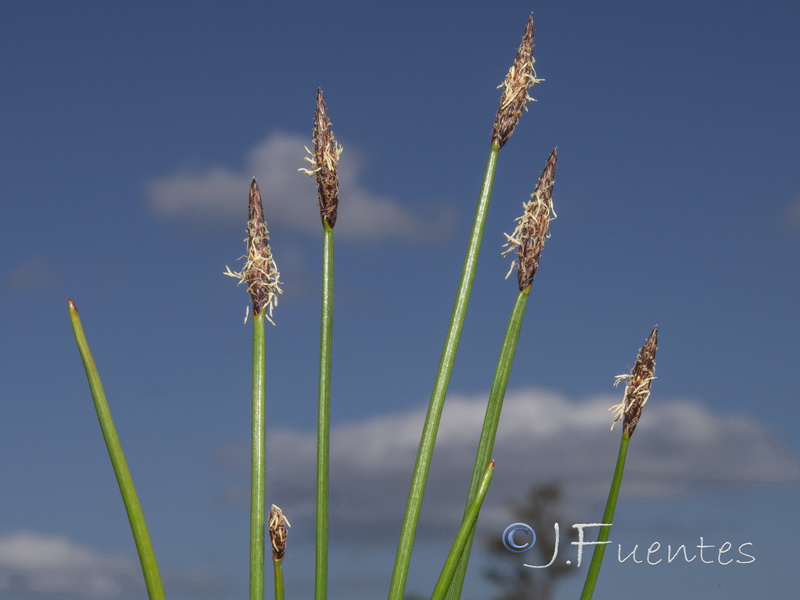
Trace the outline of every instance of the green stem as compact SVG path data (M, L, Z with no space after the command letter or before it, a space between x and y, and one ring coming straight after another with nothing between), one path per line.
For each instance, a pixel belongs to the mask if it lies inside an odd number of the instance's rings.
M508 381L516 350L529 295L530 286L519 293L510 316L493 380L480 438L465 509L465 514L471 505L480 484L484 466L491 458ZM460 598L474 536L474 528L470 535L448 594L449 599L456 600Z
M598 534L597 543L594 548L592 558L581 595L579 600L591 600L599 574L613 519L622 479L630 437L623 427L623 431L616 465L603 517L602 523L610 525L601 528Z
M252 418L251 441L251 499L250 522L250 600L264 600L265 515L265 494L266 448L265 431L266 427L265 410L265 399L266 395L265 382L266 363L265 358L265 320L263 311L254 315L253 322L252 373Z
M489 152L460 280L448 329L420 441L398 545L392 577L388 596L389 600L401 600L404 593L414 540L439 423L465 317L475 272L496 169L499 147L493 144Z
M474 497L465 514L463 521L431 597L431 600L441 600L447 593L461 559L469 541L474 537L475 525L483 502L489 487L494 471L494 462L490 461L482 474Z
M144 517L105 395L100 377L89 347L76 306L70 299L68 305L70 320L88 381L102 433L118 484L133 535L150 600L163 600L165 595L156 559Z
M334 238L332 228L323 219L323 244L321 312L318 403L316 526L315 600L324 600L327 596L328 564L328 527L329 481L330 413L330 392L334 279Z
M275 600L284 600L284 585L282 565L282 560L273 560L274 589Z

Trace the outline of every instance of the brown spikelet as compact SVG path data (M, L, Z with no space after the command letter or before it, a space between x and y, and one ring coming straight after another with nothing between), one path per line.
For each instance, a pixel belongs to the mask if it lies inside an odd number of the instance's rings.
M269 234L264 216L261 195L257 182L254 177L250 185L246 244L247 248L246 262L241 272L234 272L227 266L225 274L239 279L239 283L247 283L247 288L252 300L254 316L266 311L267 318L271 323L273 310L278 305L278 294L282 293L280 286L280 275L272 255L269 240Z
M322 90L318 89L316 101L314 136L313 142L314 148L313 153L307 149L311 156L305 158L312 166L308 169L303 168L299 171L316 177L321 218L332 229L337 221L338 201L338 162L342 149L334 138Z
M626 383L623 402L610 408L615 414L614 423L623 419L623 427L628 436L632 436L641 415L643 407L646 403L650 394L651 383L655 377L655 360L657 348L658 327L656 324L639 352L635 365L629 374L617 376L615 386L625 379Z
M273 560L280 561L283 559L286 547L287 535L287 527L290 527L290 523L286 518L280 508L273 504L271 508L268 520L268 527L272 548Z
M507 278L516 266L518 273L518 280L520 292L530 287L538 269L540 256L546 240L549 236L549 222L556 216L553 208L552 199L557 159L557 148L554 148L548 159L529 202L523 204L523 215L517 218L517 226L511 235L505 234L507 241L505 247L504 255L516 250L518 258L513 262L507 276Z
M529 18L519 47L514 62L505 79L498 88L503 88L500 100L492 135L492 144L502 148L511 136L516 126L528 100L533 100L527 93L533 84L543 81L536 78L534 67L533 49L534 45L534 29L533 14Z

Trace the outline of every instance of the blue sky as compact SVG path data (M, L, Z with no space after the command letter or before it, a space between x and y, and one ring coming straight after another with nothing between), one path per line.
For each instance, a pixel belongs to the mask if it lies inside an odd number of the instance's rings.
M242 325L247 296L221 273L242 254L248 184L257 176L285 289L268 335L269 501L280 505L292 521L286 570L288 594L309 598L313 563L313 447L321 238L313 181L297 172L311 138L315 89L323 87L342 154L341 210L337 227L333 394L331 598L376 598L385 593L422 420L450 311L502 81L531 10L536 19L536 99L501 155L474 292L444 415L408 590L429 594L460 513L485 399L516 288L500 250L552 147L559 146L554 220L528 307L496 450L497 473L483 513L483 534L498 535L511 520L505 508L535 483L558 480L575 523L600 519L618 437L610 433L607 407L619 400L612 379L629 368L652 325L661 325L657 380L632 446L612 540L624 545L752 543L757 561L749 565L608 564L599 582L605 595L619 579L647 598L784 596L794 588L791 535L800 494L798 327L800 224L797 2L629 2L375 3L139 2L134 4L42 1L9 5L0 24L0 188L5 209L0 240L0 365L0 597L18 600L142 597L134 550L69 327L65 300L73 298L81 312L143 504L171 598L234 599L246 594L250 328ZM477 554L465 600L490 597ZM560 588L558 598L574 598L583 570Z

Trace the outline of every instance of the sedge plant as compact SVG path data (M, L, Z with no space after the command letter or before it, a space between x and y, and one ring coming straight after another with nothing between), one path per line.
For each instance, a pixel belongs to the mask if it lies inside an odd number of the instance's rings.
M422 431L400 534L388 596L389 600L401 600L404 593L413 545L437 433L470 297L500 151L515 130L529 97L528 93L531 86L537 81L533 67L533 16L530 15L513 64L501 86L503 88L492 133L491 144L475 211L460 279Z
M287 529L291 525L280 508L273 504L269 515L268 526L272 549L274 585L274 596L275 600L284 600L283 559L285 554L287 539Z
M141 566L149 599L154 600L163 600L165 595L158 565L144 516L111 413L96 364L92 355L75 302L70 299L68 303L69 316L78 349L86 374L101 430L117 481L128 518Z
M609 409L615 412L612 428L616 422L622 420L623 425L618 455L600 529L581 595L579 600L591 600L597 582L613 520L623 475L630 439L640 419L643 407L648 400L652 382L655 377L655 360L658 343L658 326L655 326L638 353L637 359L630 373L617 376L615 385L626 380L626 385L622 402Z
M317 465L316 500L315 600L324 600L327 596L328 566L330 411L330 395L334 286L334 228L337 219L339 198L338 161L343 148L335 140L322 90L318 89L316 101L313 152L306 160L310 163L310 168L299 170L316 178L323 237L319 366L318 389Z
M487 158L455 299L420 439L388 591L388 600L402 600L434 446L472 289L500 152L515 130L528 101L530 86L541 81L535 77L533 51L533 15L529 16L516 57L503 83ZM283 568L289 521L275 504L266 518L266 358L265 321L271 322L281 289L280 275L272 255L258 182L252 180L249 192L246 262L240 272L227 268L225 273L246 284L251 298L253 315L250 534L250 600L263 600L266 538L269 534L273 566L275 600L284 600ZM435 600L460 598L480 510L494 472L492 454L502 406L530 292L554 212L552 202L557 156L555 148L548 159L529 202L525 203L513 234L506 235L506 253L517 252L509 274L516 268L519 291L510 316L493 379L467 497L463 519L431 597ZM315 573L315 600L327 598L328 576L329 478L332 338L334 279L334 228L337 220L339 196L338 162L342 149L334 138L322 89L316 95L313 146L305 173L315 177L323 233L317 427ZM132 529L150 600L163 600L164 593L152 545L92 356L74 302L69 301L69 314L103 433ZM629 442L648 396L654 374L657 326L647 339L630 374L618 377L617 382L627 380L624 399L615 409L615 419L624 421L620 450L603 521L580 600L590 600L595 587L616 505Z
M480 437L466 504L465 513L470 509L480 484L484 466L492 454L506 390L533 281L538 270L540 257L546 240L549 236L549 223L555 216L552 199L557 161L557 149L553 149L539 178L530 200L523 205L523 214L517 218L517 224L511 235L507 234L504 255L516 251L517 257L512 264L507 276L516 268L519 291L511 313L495 371ZM474 528L470 534L447 597L453 600L460 598L474 535Z
M494 471L495 463L492 459L484 470L471 502L468 506L456 537L446 560L438 581L431 595L431 600L442 600L447 594L462 558L472 538L481 507L487 493Z
M225 274L238 279L240 283L246 283L252 302L253 317L252 378L251 469L250 516L250 576L249 580L250 600L264 600L264 590L266 445L266 363L265 320L272 322L272 313L278 302L278 294L282 292L280 285L280 274L272 255L260 191L257 182L253 179L250 186L246 243L247 247L246 262L241 271L235 272L227 267Z

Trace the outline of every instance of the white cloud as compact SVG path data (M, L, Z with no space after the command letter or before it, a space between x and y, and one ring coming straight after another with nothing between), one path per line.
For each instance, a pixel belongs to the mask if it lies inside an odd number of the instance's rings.
M41 535L28 532L21 532L0 538L0 592L60 595L86 599L118 597L127 592L141 589L141 572L131 560L117 556L102 556L65 538Z
M145 590L141 569L138 563L128 557L103 555L63 537L43 535L31 532L18 532L0 538L0 597L11 593L32 598L70 598L86 600L117 598L132 594L142 596ZM172 590L201 594L217 590L220 584L214 576L198 571L167 572L164 575L165 584Z
M39 292L47 289L58 281L58 275L51 265L49 261L45 260L40 257L28 257L16 266L8 276L5 283L8 290L17 293L30 293Z
M784 225L790 232L800 232L800 198L796 198L790 205L784 216L785 220Z
M321 228L314 179L297 171L307 165L302 158L307 155L305 148L311 141L298 135L275 133L249 150L242 170L213 166L200 171L181 171L149 182L146 187L152 210L161 218L174 218L192 222L225 221L242 225L246 216L247 192L251 177L255 176L259 183L270 229L284 228L318 234ZM356 150L345 149L340 164L340 205L336 231L346 238L371 241L392 237L416 240L434 239L448 236L452 226L452 213L442 209L438 215L416 215L400 202L367 189L360 180L362 167Z
M716 414L697 402L659 398L649 403L631 443L622 494L629 498L674 495L704 483L728 483L748 485L800 483L800 461L784 452L763 426L751 420ZM504 519L506 501L521 498L534 482L561 481L571 508L582 510L605 500L619 442L620 428L610 432L611 417L608 408L619 400L612 396L573 401L555 393L525 388L507 394L494 454L497 466L490 493L495 507L495 520ZM333 429L331 445L331 507L334 522L347 526L349 534L373 534L382 527L395 528L404 507L424 416L422 408L403 414L380 416ZM422 518L439 526L452 526L463 510L463 501L485 408L485 397L452 396L447 401L439 433ZM275 429L268 434L269 455L281 459L271 462L271 490L280 490L278 502L291 520L313 520L315 438L310 434Z

